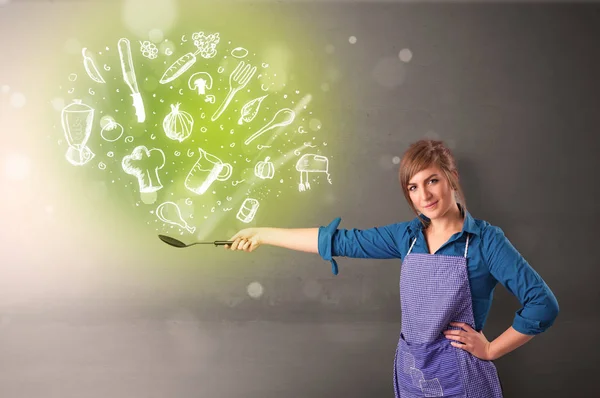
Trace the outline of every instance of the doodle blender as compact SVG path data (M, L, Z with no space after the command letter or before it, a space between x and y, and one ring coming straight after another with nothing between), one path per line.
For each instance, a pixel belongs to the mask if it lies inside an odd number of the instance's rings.
M219 32L199 32L192 33L190 41L184 34L179 43L184 53L179 55L169 39L157 44L149 40L134 41L124 37L103 49L83 48L81 62L70 73L69 86L64 87L71 101L61 112L62 133L66 141L66 159L74 166L100 169L114 183L123 182L126 190L139 194L136 204L161 233L191 234L222 217L230 217L242 223L251 223L266 208L260 203L270 195L280 195L285 188L299 195L310 188L309 178L320 184L320 173L327 175L323 182L332 183L329 173L329 159L320 146L312 144L315 139L327 145L320 135L320 121L311 142L300 142L300 136L307 133L304 127L316 121L311 106L312 94L301 92L300 87L277 86L275 77L278 72L246 48L223 42Z

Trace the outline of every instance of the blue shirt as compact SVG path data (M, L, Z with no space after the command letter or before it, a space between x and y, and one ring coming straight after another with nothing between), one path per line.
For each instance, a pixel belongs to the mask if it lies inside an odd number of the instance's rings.
M552 325L558 314L559 306L553 293L541 277L513 246L500 228L492 225L485 221L473 218L467 210L461 232L455 234L433 254L456 256L464 256L467 233L469 237L469 245L467 257L467 266L472 298L472 302L476 330L482 330L490 310L495 286L499 282L518 299L522 306L515 314L512 326L518 332L529 335L539 334ZM338 218L326 227L319 227L318 248L321 257L332 262L333 273L337 274L337 265L333 257L338 256L357 258L387 259L396 258L401 259L408 251L413 239L417 237L412 253L429 253L419 217L415 217L412 221L396 223L384 226L361 230L357 229L337 229L341 219ZM427 223L429 219L425 215L420 215Z

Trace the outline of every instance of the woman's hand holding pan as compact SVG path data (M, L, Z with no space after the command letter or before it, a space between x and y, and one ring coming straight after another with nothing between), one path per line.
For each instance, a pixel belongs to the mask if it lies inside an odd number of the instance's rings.
M241 230L228 240L233 241L232 245L224 245L225 249L230 250L242 250L246 252L251 252L258 248L263 242L262 241L259 233L261 228L248 228Z

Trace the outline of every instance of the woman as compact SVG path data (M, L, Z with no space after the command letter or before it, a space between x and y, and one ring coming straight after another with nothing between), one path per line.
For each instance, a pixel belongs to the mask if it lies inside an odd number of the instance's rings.
M334 256L383 259L402 258L400 278L401 330L394 366L394 385L396 397L427 397L446 396L486 398L502 397L501 385L493 361L521 346L553 324L559 309L555 296L543 280L511 244L501 229L485 221L473 218L467 210L455 161L450 151L441 141L422 140L411 145L402 158L399 175L401 186L409 205L417 216L414 220L363 230L337 228L340 222L339 217L326 227L301 229L251 228L241 230L230 239L234 242L226 249L252 251L264 244L320 254L325 259L331 261L333 274L338 274ZM498 281L518 298L523 307L516 312L512 326L490 343L482 331L491 306L493 291Z

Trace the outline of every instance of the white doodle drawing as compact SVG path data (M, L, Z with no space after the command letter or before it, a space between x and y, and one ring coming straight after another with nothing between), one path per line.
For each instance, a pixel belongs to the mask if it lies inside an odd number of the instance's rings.
M300 178L299 191L301 192L310 189L310 185L308 177L308 173L325 173L327 177L328 182L332 184L328 170L328 158L324 156L313 154L305 154L296 162L296 170L300 172Z
M284 108L279 110L267 124L247 139L244 143L246 145L250 144L254 140L267 131L277 127L281 127L286 126L292 123L295 117L295 112L288 108Z
M192 90L198 90L198 95L206 95L205 90L208 89L208 90L212 89L213 83L213 78L209 73L205 72L197 72L190 76L188 80L188 87Z
M94 81L98 83L106 83L95 64L92 58L86 55L87 48L83 48L82 51L84 67L89 77Z
M200 55L206 59L212 58L217 54L216 47L220 40L219 33L214 33L207 36L202 32L197 32L191 35L193 40L194 40L194 44L198 47Z
M205 102L207 102L213 104L216 102L216 99L214 95L206 95L205 98Z
M156 212L157 217L163 222L169 224L175 225L193 234L197 228L189 226L185 220L184 221L179 207L176 203L168 201L161 204L157 207Z
M210 120L214 121L220 117L238 91L242 90L247 84L256 72L257 68L245 63L243 60L239 63L229 77L229 92L225 99L212 116Z
M254 169L254 174L258 177L262 179L272 179L274 175L274 164L268 160L271 158L267 156L264 161L258 161Z
M116 141L123 135L124 131L123 126L115 121L114 119L110 118L104 125L101 130L101 136L104 140L108 142L112 142Z
M231 51L231 55L236 58L243 58L247 56L248 54L248 50L242 47L237 47Z
M89 162L95 155L86 145L91 135L94 115L94 109L87 105L82 103L81 99L75 99L72 103L63 108L61 114L61 121L63 130L69 147L66 154L66 158L72 165L81 166Z
M256 116L260 108L262 102L269 94L251 100L244 105L240 111L241 115L240 119L238 120L238 124L241 125L245 122L248 123L252 121Z
M415 360L412 354L405 352L404 351L402 361L402 368L403 372L410 375L413 385L421 389L425 397L440 397L444 396L443 390L438 378L427 380L425 379L422 371L415 367Z
M200 147L199 150L199 157L198 159L186 177L184 184L187 189L196 194L201 195L205 193L215 180L222 181L226 181L231 177L233 169L231 164L222 162L218 157L208 153Z
M138 146L133 150L131 155L125 156L122 160L122 168L126 173L137 177L139 185L140 192L145 193L149 193L158 191L163 187L158 174L158 170L162 169L165 163L165 154L161 149L155 148L149 150L144 146Z
M158 55L158 49L155 44L149 41L139 41L140 45L140 50L143 56L149 59L156 59Z
M443 390L438 378L427 380L419 380L419 386L426 397L443 397L444 395Z
M203 32L193 34L194 43L197 47L197 51L188 53L182 56L167 68L160 80L160 84L167 84L180 76L196 63L197 59L196 55L200 55L204 58L213 58L216 54L216 46L219 41L219 33L216 33L205 36Z
M163 119L163 128L168 138L182 142L190 136L192 132L194 121L191 115L184 111L179 110L180 103L174 104L176 105L171 104L171 112Z
M251 198L246 198L242 204L236 216L237 219L245 223L248 223L252 221L258 209L259 205L259 201L255 199Z
M131 95L133 99L133 104L136 114L138 123L141 123L145 121L145 111L142 97L138 88L132 57L131 49L129 40L125 38L121 38L118 42L118 49L124 81L129 87L132 93Z

